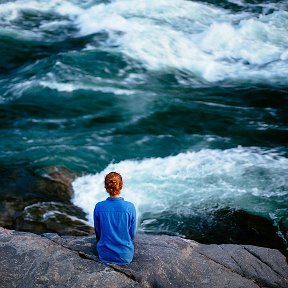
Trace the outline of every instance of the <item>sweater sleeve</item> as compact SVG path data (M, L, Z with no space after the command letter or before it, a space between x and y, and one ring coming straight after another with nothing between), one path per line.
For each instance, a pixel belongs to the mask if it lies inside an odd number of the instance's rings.
M131 220L129 232L132 242L133 241L135 237L136 231L136 210L133 204L133 208L131 214Z

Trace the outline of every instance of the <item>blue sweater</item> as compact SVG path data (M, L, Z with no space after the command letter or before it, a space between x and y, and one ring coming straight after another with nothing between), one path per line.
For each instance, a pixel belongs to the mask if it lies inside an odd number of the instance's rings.
M95 207L94 212L94 224L97 242L97 249L100 261L105 263L122 264L128 264L132 261L134 252L134 246L133 242L136 230L136 211L134 205L130 202L126 201L121 197L115 198L109 197L104 201L98 202Z

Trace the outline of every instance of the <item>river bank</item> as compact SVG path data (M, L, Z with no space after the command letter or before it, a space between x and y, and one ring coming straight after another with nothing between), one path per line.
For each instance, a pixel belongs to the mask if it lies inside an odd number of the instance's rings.
M72 183L78 175L64 167L60 167L54 166L35 171L28 170L23 167L5 168L2 167L0 181L0 226L10 229L14 229L38 234L49 233L56 233L63 236L88 236L94 233L94 229L88 221L86 213L79 207L73 204L72 199L74 194ZM151 234L166 234L175 236L179 235L183 238L194 240L206 244L234 244L253 245L277 249L287 256L287 241L284 237L288 234L284 227L276 227L269 219L248 213L244 210L238 210L227 207L217 209L204 218L198 218L198 223L195 224L195 219L186 216L185 222L189 224L185 226L183 220L179 219L179 221L170 215L169 221L174 225L175 231L169 231L161 230L161 224L158 230L150 231L142 231ZM142 232L141 231L142 223L146 220L140 217L138 220L138 232Z

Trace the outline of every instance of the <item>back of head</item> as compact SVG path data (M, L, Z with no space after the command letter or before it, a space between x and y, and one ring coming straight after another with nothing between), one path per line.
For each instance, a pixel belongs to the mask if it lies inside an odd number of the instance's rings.
M105 187L110 196L115 196L119 194L123 186L123 183L122 178L120 174L116 172L111 172L105 176Z

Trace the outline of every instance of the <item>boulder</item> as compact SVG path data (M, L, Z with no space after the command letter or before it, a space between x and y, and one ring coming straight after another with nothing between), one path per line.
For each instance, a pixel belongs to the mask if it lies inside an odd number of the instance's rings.
M56 202L38 202L31 205L25 207L22 213L17 218L15 222L15 229L17 230L31 232L35 233L40 234L47 232L55 232L61 235L86 236L94 233L94 228L89 225L89 223L84 220L86 216L82 209L72 204L67 204Z
M187 229L187 231L183 231L183 233L187 238L196 240L202 243L209 244L215 243L240 244L245 244L268 247L280 250L286 257L288 256L287 245L288 239L285 239L287 233L285 227L276 227L271 219L265 218L258 215L254 215L243 210L226 207L213 211L212 215L208 215L197 222L204 225L195 225Z
M55 232L61 235L89 235L95 230L86 221L86 215L82 209L72 204L70 201L73 194L72 181L75 179L76 175L64 167L58 166L52 166L41 169L32 171L23 167L6 168L0 167L0 226L11 229L15 229L23 231L32 231L40 234L46 232Z
M75 174L66 168L61 166L50 166L36 171L37 177L36 181L36 185L37 189L43 193L44 195L48 195L60 201L69 201L73 195L73 191L72 184L73 180L76 178L76 174Z
M288 266L285 257L277 250L248 245L225 244L221 245L213 244L209 245L203 244L173 236L155 236L143 234L137 234L135 242L135 257L130 265L107 265L99 262L95 247L95 236L76 237L72 236L60 236L54 233L48 233L41 235L4 229L0 227L0 249L1 257L0 288L21 287L29 288L36 287L152 287L193 287L197 288L212 287L243 287L247 288L251 287L288 287Z

